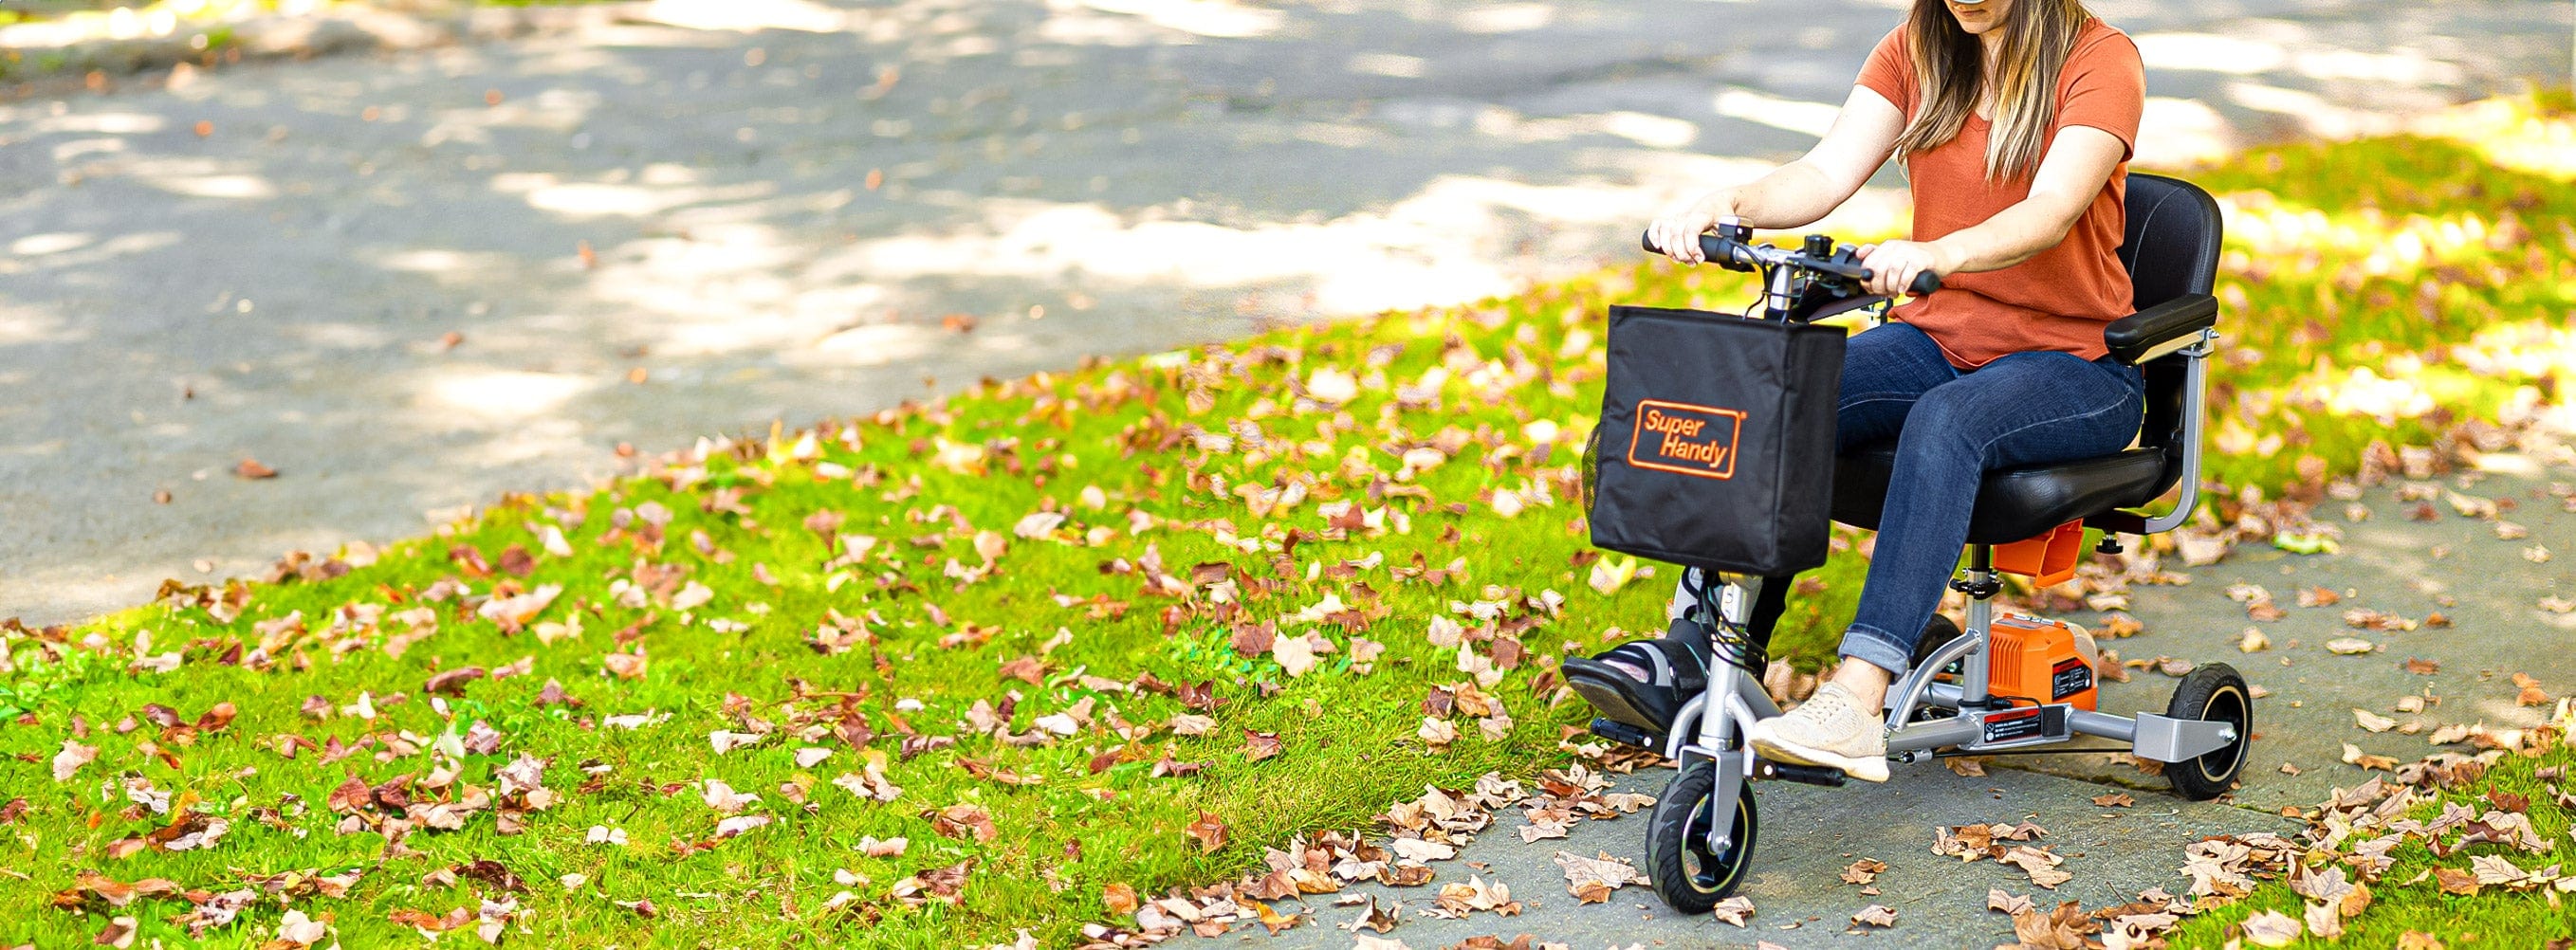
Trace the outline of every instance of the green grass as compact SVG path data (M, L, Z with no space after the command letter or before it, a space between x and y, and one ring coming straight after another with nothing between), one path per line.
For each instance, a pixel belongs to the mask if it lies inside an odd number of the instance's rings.
M1245 873L1293 834L1357 826L1428 784L1462 788L1487 769L1522 777L1563 761L1558 730L1585 717L1537 678L1569 650L1597 650L1610 629L1658 630L1672 568L1604 596L1592 590L1571 464L1601 392L1600 316L1609 303L1740 307L1750 287L1738 275L1645 262L1496 301L1274 333L1243 342L980 387L955 399L822 426L807 450L795 432L737 441L589 494L517 498L332 578L188 591L71 630L6 630L0 786L29 805L0 838L0 864L27 876L0 894L0 944L85 941L118 912L138 918L144 939L186 940L185 900L147 897L120 911L71 893L78 871L222 892L280 872L360 876L342 898L285 888L206 940L256 946L290 906L333 921L345 946L409 945L409 911L435 916L505 896L491 882L427 878L457 862L494 860L525 882L516 923L561 947L726 946L809 938L865 947L954 947L1003 941L1025 926L1045 945L1070 944L1116 883L1150 894ZM2307 453L2344 472L2369 439L2430 440L2444 422L2298 409L2295 388L2314 356L2347 367L2417 357L2438 412L2460 420L2496 409L2550 370L2438 373L2483 326L2524 320L2564 327L2576 246L2545 231L2576 208L2564 174L2519 168L2443 138L2272 148L2191 175L2240 208L2311 209L2377 243L2515 200L2535 238L2503 247L2434 241L2430 257L2341 288L2339 256L2231 238L2227 359L2219 412L2285 444L2214 459L2214 476L2277 487ZM545 759L544 784L563 799L506 836L488 809L451 831L415 830L394 849L377 827L339 834L329 795L352 774L371 784L451 770L456 795L522 754ZM1417 738L1427 690L1470 680L1425 631L1435 615L1462 621L1477 656L1523 655L1489 687L1515 722L1498 742L1459 716L1460 740L1440 750ZM1845 553L1814 574L1822 590L1795 599L1774 651L1810 667L1828 656L1866 565ZM129 803L129 779L232 826L211 849L116 854L170 819ZM1269 621L1281 636L1317 632L1339 648L1302 677L1231 646L1242 625ZM1089 702L1094 721L1048 744L1013 746L960 724L978 702L1013 707L1009 732ZM755 795L773 823L724 840L696 782L713 779ZM907 906L888 895L899 880L971 861L958 902ZM473 605L552 584L563 593L524 629L504 630ZM989 841L941 837L923 812L961 804L987 809L999 834ZM434 702L425 685L437 671L526 660L526 674L473 680ZM901 796L868 802L831 783L875 759ZM877 544L852 561L813 527L823 511ZM149 703L191 722L221 702L239 714L219 731L154 726ZM1346 405L1301 398L1327 368L1360 381ZM1209 854L1184 829L1204 811L1227 823L1230 843ZM74 736L100 755L59 784L50 763ZM497 737L492 751L430 752L480 721ZM1295 504L1256 514L1243 486L1305 493ZM1194 710L1153 683L1209 685L1216 707ZM337 711L368 695L377 718L307 717L308 696ZM1450 449L1445 464L1407 475L1403 454L1430 444ZM1187 710L1214 717L1207 736L1178 736L1162 725ZM1067 518L1039 539L1014 536L1014 525L1044 509ZM910 839L904 855L870 858L854 848L863 837ZM1252 762L1245 730L1278 733L1284 754ZM1008 542L987 576L960 584L981 563L977 535ZM1347 666L1355 636L1385 645L1369 672ZM756 731L761 742L718 755L710 731ZM287 738L364 747L332 763ZM966 761L1040 779L1020 786L975 777ZM612 676L605 658L642 649L640 677ZM1344 502L1383 527L1337 525L1324 506ZM2411 301L2428 279L2446 309L2428 321ZM1154 591L1140 565L1155 561L1188 592ZM1152 777L1163 757L1207 766L1191 777ZM1355 613L1289 622L1331 595ZM624 830L624 848L583 843L593 825ZM669 720L630 731L604 721L650 711ZM950 746L906 751L905 733L955 738ZM1528 495L1516 518L1493 507L1495 491ZM2300 335L2322 300L2334 312L2313 341ZM809 646L819 627L851 642L839 653ZM539 705L550 678L581 706ZM171 652L175 671L136 671L137 659ZM671 604L692 583L713 595L692 610ZM1230 604L1202 582L1225 564ZM794 751L810 745L832 755L800 769ZM833 616L859 621L867 636L839 634ZM649 898L656 919L618 905ZM833 734L854 717L868 737Z
M2554 800L2547 786L2570 791L2570 779L2542 780L2535 775L2543 767L2566 768L2576 757L2564 743L2537 757L2508 754L2478 780L2459 787L2430 789L2430 796L2405 814L2420 821L2431 821L2450 802L2484 813L2496 807L2487 797L2491 792L2526 797L2533 830L2554 849L2534 856L2503 844L2477 843L2438 858L2420 837L2392 849L2395 862L2371 884L2372 902L2362 914L2347 921L2344 935L2336 942L2306 934L2291 947L2390 947L2411 931L2436 936L2446 947L2525 950L2576 937L2576 920L2562 900L2555 905L2541 890L2516 894L2490 886L2473 896L2445 894L2430 873L2435 867L2466 872L2477 855L2498 856L2527 871L2570 868L2570 811ZM2307 903L2284 882L2267 882L2243 899L2212 912L2186 919L2168 939L2178 948L2221 946L2247 917L2269 910L2298 919ZM2351 853L2355 844L2380 835L2368 832L2353 835L2332 855L2312 851L2307 864L2321 870ZM2455 831L2441 836L2446 846L2461 836Z

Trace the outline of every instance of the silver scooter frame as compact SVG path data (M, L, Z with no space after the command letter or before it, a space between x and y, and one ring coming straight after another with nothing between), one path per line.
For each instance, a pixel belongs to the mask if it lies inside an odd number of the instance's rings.
M2183 762L2229 746L2237 740L2234 726L2226 722L2179 719L2145 711L2131 717L2058 706L2065 714L2065 735L1989 742L1984 720L1995 713L2029 710L2030 706L1991 707L1988 691L1993 594L2000 589L1989 545L1971 548L1971 565L1954 587L1971 593L1963 635L1942 646L1890 687L1885 709L1888 758L1901 763L1923 762L1945 747L1964 754L2050 745L2084 734L2126 743L2135 757L2167 763ZM1754 723L1781 712L1754 675L1723 659L1713 665L1705 692L1685 703L1666 735L1661 753L1686 769L1693 758L1714 760L1716 780L1709 799L1713 811L1722 816L1752 779L1777 777L1777 767L1756 757L1741 739ZM2216 332L2208 329L2169 350L2186 356L2185 473L2197 473L2202 434L2205 358L2212 352ZM1745 630L1764 579L1757 576L1710 572L1719 589L1713 612L1719 629ZM2147 523L2150 534L2177 526L2196 504L2197 477L2185 477L2176 509ZM1711 854L1722 854L1731 843L1732 822L1711 819L1705 845ZM1936 673L1953 662L1962 663L1959 683L1936 683ZM1914 722L1915 712L1925 709L1949 710L1949 716ZM1713 642L1713 655L1724 657L1725 647Z

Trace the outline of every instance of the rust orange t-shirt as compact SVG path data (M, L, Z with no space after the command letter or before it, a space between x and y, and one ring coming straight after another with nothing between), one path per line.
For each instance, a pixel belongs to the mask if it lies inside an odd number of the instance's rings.
M1927 332L1955 366L1970 370L2011 352L2062 350L2090 360L2105 355L2105 324L2133 312L2132 285L2116 254L2123 239L2125 179L2144 105L2143 63L2137 47L2126 35L2096 18L2085 23L2057 84L2057 108L2045 135L2050 143L2065 126L2089 126L2107 131L2124 143L2122 161L2061 242L2014 266L1994 271L1945 275L1941 291L1899 305L1895 315ZM1926 242L1978 224L2028 196L2031 180L2027 175L1999 183L1988 181L1985 170L1990 121L1970 115L1952 140L1911 156L1906 166L1913 206L1912 239ZM1909 44L1902 25L1878 42L1857 82L1883 96L1911 119L1922 104L1913 71Z

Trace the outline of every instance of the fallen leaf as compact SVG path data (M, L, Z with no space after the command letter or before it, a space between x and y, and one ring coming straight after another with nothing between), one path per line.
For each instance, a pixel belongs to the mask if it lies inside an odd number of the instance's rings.
M2446 867L2435 867L2432 872L2442 893L2463 896L2475 896L2482 886L2476 875L2470 872Z
M1258 732L1245 729L1246 742L1245 747L1246 761L1255 762L1281 754L1283 750L1281 741L1277 733Z
M1112 883L1105 886L1103 894L1104 905L1112 914L1123 915L1135 913L1140 905L1137 893L1133 887L1125 883Z
M1999 888L1990 888L1988 896L1988 909L2016 915L2033 912L2034 904L2029 896L2019 895L2011 895Z
M2375 649L2375 645L2367 640L2356 638L2335 638L2324 644L2331 653L2342 655L2356 655L2370 653Z
M2366 769L2375 769L2385 771L2393 771L2397 765L2396 759L2388 756L2365 754L2353 743L2343 743L2343 754L2342 761L2347 764L2353 764Z
M1755 913L1754 904L1749 897L1739 894L1730 897L1711 908L1711 913L1714 918L1738 927L1746 926L1745 921Z
M1291 678L1301 677L1316 667L1318 661L1309 641L1303 636L1283 636L1276 638L1272 645L1272 657Z
M2257 946L2277 948L2287 946L2299 939L2303 931L2301 921L2275 911L2265 911L2247 918L2242 925L2246 940Z
M1191 836L1199 840L1203 853L1213 853L1223 847L1227 840L1227 828L1224 822L1212 813L1201 811L1196 819L1184 830Z
M2358 726L2367 732L2376 733L2385 732L2395 727L2396 723L2392 718L2379 715L2365 709L2356 707L2351 710Z
M1896 925L1897 916L1895 911L1882 905L1873 904L1850 916L1854 925L1867 925L1890 929Z
M2102 807L2130 807L2134 805L2133 797L2125 793L2112 793L2094 797L2091 800L2094 805Z
M1869 858L1860 858L1841 871L1840 879L1845 883L1859 885L1867 885L1873 883L1878 873L1885 871L1887 867L1885 863Z
M234 467L234 473L243 479L256 480L273 478L277 476L278 472L252 458L245 457Z
M1558 851L1553 859L1566 875L1568 891L1582 904L1607 902L1612 891L1629 884L1646 884L1648 880L1631 865L1604 852L1597 858L1585 858L1570 852Z

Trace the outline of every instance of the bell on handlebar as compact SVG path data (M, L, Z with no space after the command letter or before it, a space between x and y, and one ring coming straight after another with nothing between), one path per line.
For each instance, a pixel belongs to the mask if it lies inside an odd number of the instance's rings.
M1822 234L1809 234L1804 237L1803 252L1810 257L1821 258L1826 258L1831 256L1834 250L1834 241L1830 236Z

